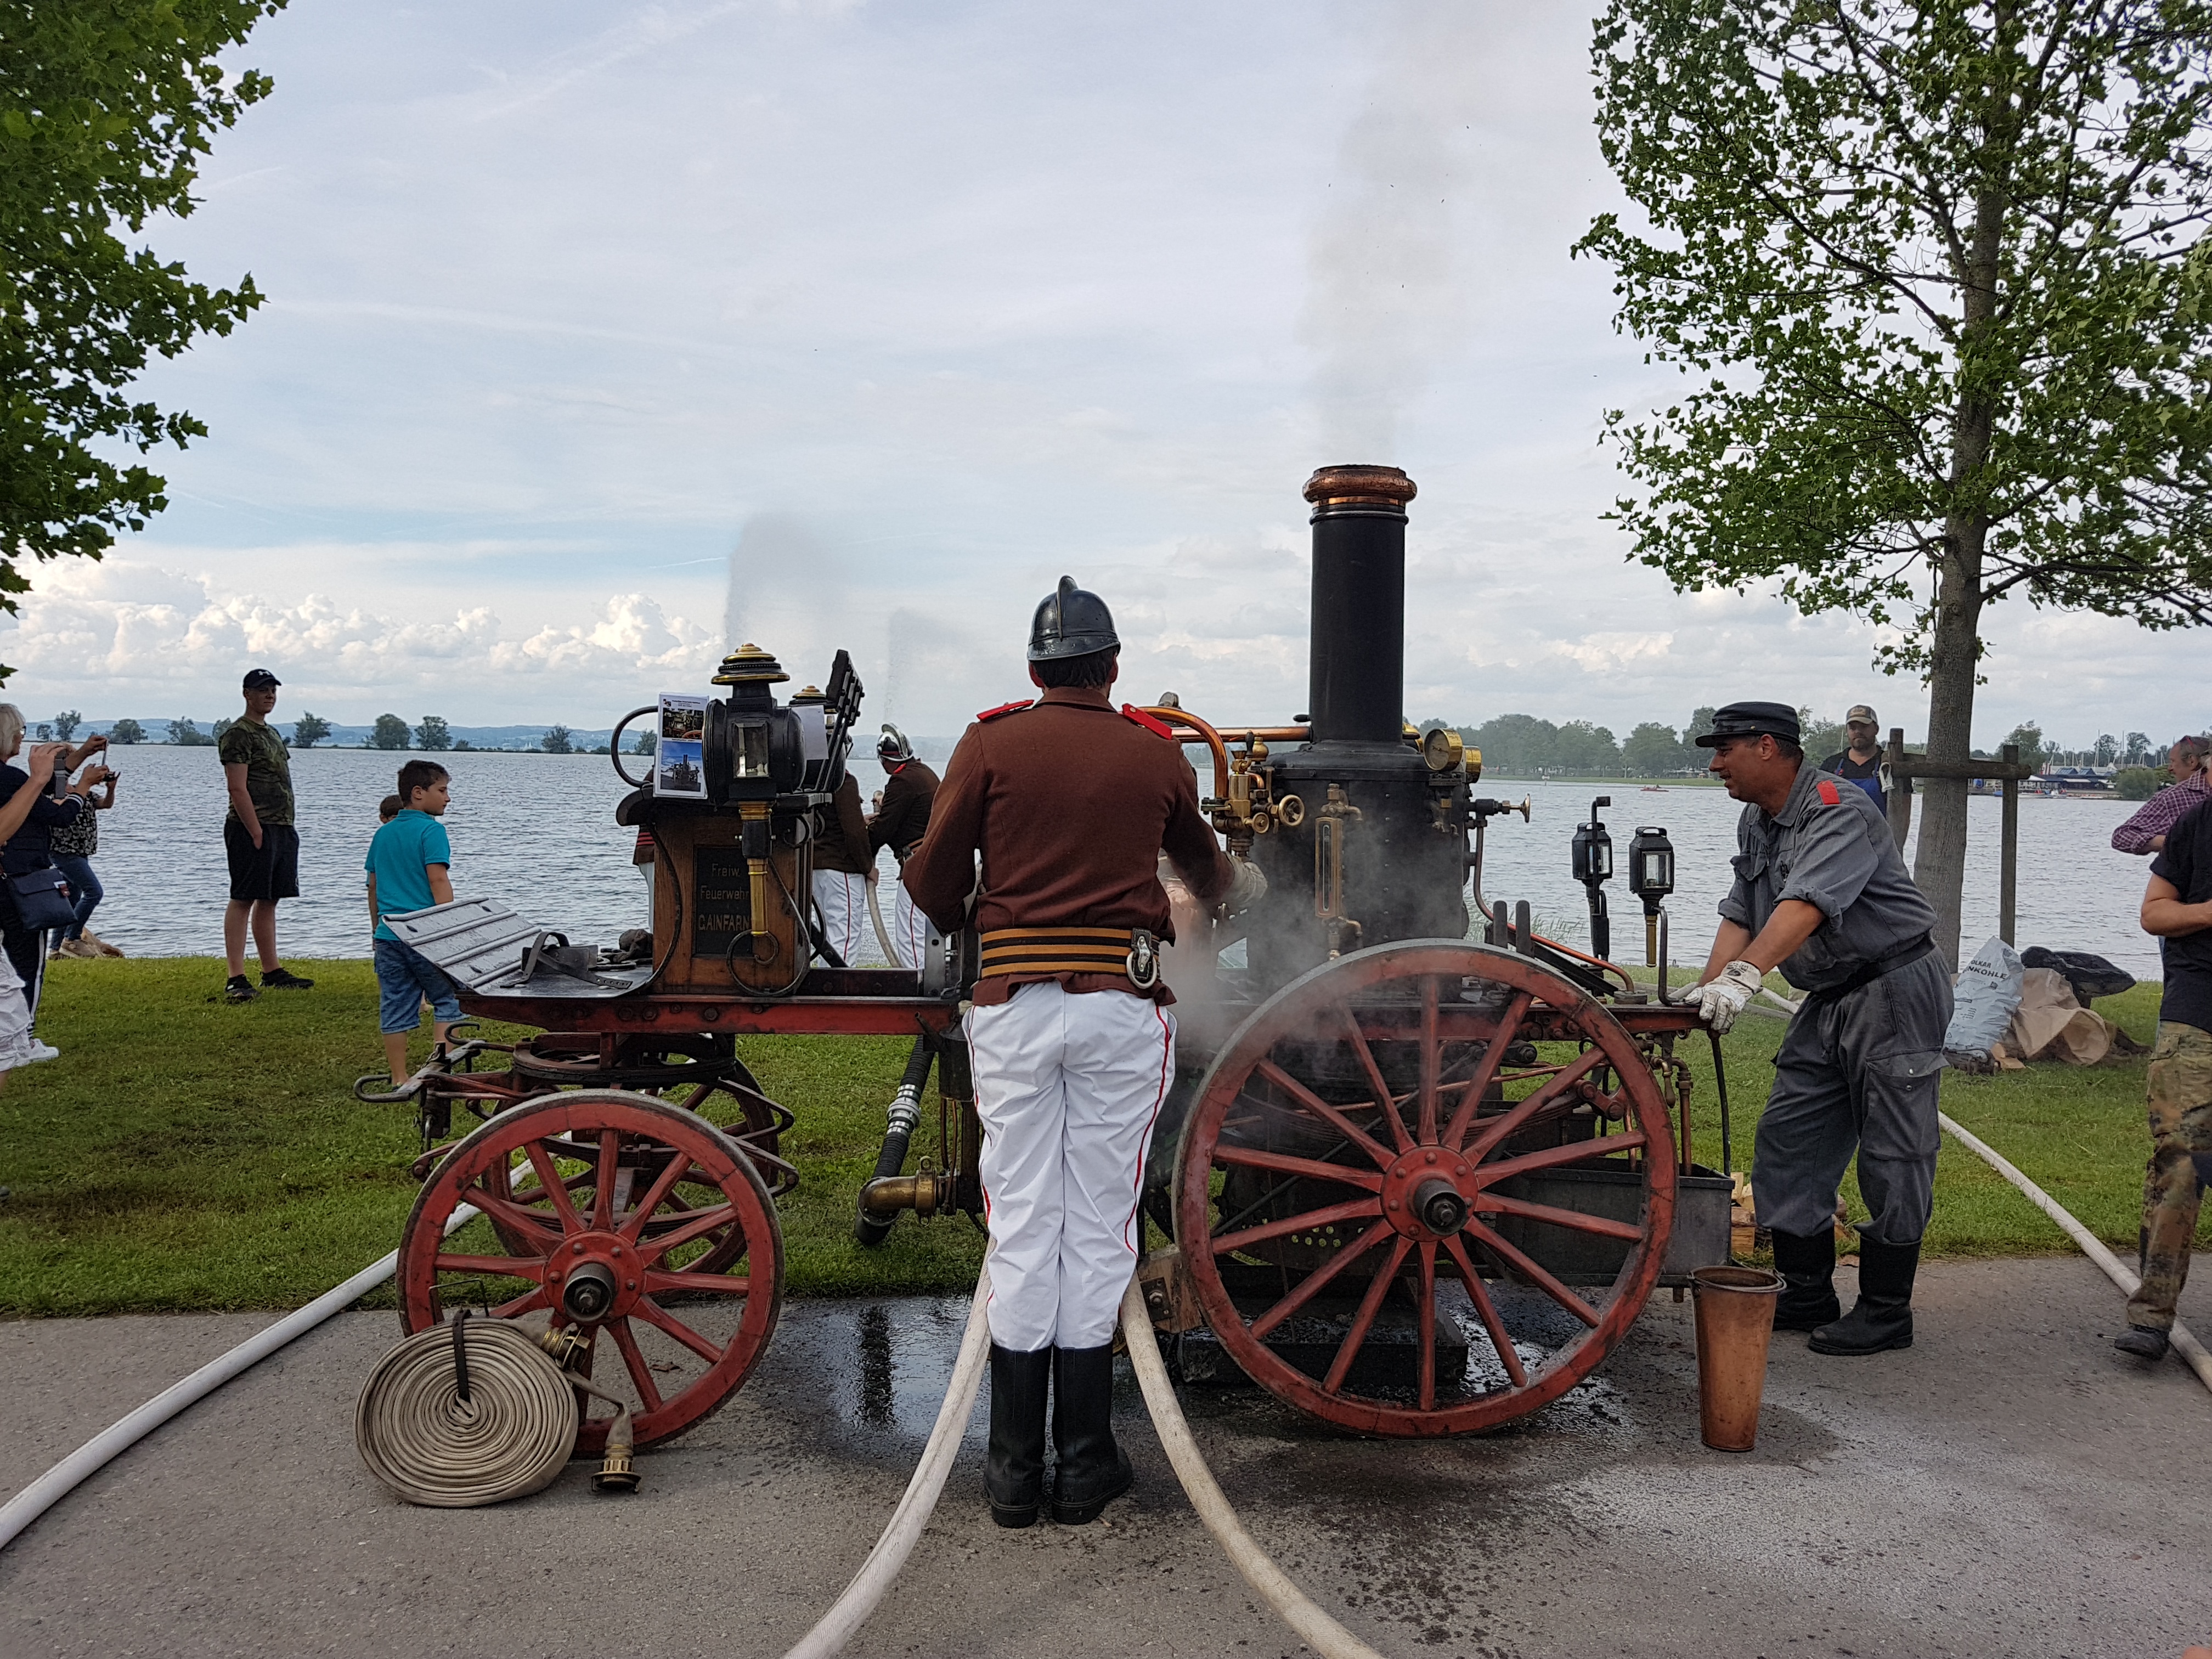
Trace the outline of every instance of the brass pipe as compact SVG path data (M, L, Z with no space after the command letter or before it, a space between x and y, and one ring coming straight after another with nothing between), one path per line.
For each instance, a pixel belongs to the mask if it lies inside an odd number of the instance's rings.
M877 1177L864 1184L860 1194L860 1207L867 1217L879 1222L891 1222L902 1209L913 1209L919 1217L932 1217L951 1204L951 1182L945 1176L926 1169L915 1174Z

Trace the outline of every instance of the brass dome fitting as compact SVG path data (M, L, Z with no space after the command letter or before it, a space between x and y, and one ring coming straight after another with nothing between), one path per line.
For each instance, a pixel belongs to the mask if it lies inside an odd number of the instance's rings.
M789 677L773 655L754 643L746 642L726 657L710 682L720 686L747 684L770 684L787 681Z
M1304 487L1303 496L1313 505L1316 518L1338 512L1382 510L1401 513L1418 492L1415 484L1401 469L1374 465L1346 465L1321 468L1312 474Z

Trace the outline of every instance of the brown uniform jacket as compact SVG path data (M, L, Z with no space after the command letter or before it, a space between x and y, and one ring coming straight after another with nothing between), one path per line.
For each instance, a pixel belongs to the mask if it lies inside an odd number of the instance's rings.
M983 879L973 923L979 930L1057 926L1143 928L1172 939L1168 899L1156 872L1163 850L1203 905L1218 902L1232 878L1232 868L1199 807L1194 776L1176 741L1119 713L1103 689L1048 689L1036 702L982 718L967 729L947 766L926 837L903 866L902 879L916 903L948 934L961 927L980 851ZM1056 978L1071 992L1134 989L1125 975L1033 974L983 979L975 988L975 1002L994 1006L1030 980ZM1164 984L1154 995L1172 1001Z
M866 822L861 811L857 781L848 774L833 796L832 807L819 818L813 864L819 870L854 873L866 872L872 867L872 854Z
M923 839L931 818L933 801L941 784L937 773L919 760L909 760L886 777L879 811L868 822L868 840L872 849L888 847L902 860Z

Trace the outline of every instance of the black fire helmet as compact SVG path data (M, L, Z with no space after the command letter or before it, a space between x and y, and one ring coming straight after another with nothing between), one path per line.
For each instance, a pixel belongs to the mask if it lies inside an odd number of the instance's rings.
M1074 658L1119 648L1120 642L1108 606L1097 595L1076 586L1071 576L1063 575L1055 592L1040 603L1035 614L1026 656L1031 662Z
M900 729L890 723L881 726L882 734L877 746L878 755L881 759L902 763L913 759L914 753L909 741Z

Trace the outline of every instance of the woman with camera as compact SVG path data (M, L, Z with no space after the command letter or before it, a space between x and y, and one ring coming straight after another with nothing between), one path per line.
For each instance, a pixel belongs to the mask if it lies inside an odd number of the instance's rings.
M76 782L69 783L67 763L106 747L105 738L94 738L76 752L64 744L38 745L21 764L15 763L25 732L24 716L14 704L0 703L0 830L8 833L0 848L0 947L22 985L27 1013L34 1021L42 981L46 933L74 924L75 914L67 880L53 865L52 832L94 810L83 798L111 775L105 765L88 765ZM28 1060L54 1059L58 1052L27 1030Z

